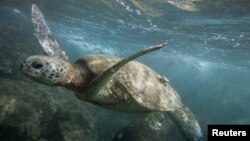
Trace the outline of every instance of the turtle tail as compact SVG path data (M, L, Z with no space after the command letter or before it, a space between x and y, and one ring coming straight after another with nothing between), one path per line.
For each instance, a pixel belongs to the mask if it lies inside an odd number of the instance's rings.
M169 116L178 127L181 133L185 139L185 140L190 141L200 141L202 138L203 137L201 129L199 124L192 112L191 112L189 108L188 108L184 105L181 106L181 107L176 110L168 112L168 114Z

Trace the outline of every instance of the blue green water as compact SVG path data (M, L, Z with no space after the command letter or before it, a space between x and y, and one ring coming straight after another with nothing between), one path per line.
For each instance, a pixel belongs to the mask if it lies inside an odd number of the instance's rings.
M224 124L250 124L250 102L250 2L246 0L224 0L218 1L214 0L208 1L199 0L195 1L187 0L144 0L140 1L132 0L115 0L111 1L105 0L52 0L36 1L26 0L21 2L17 0L1 0L0 5L0 96L0 140L89 140L89 139L101 141L111 140L121 128L125 127L130 123L144 118L133 115L106 110L87 104L90 110L70 93L64 89L51 88L26 79L19 71L19 66L22 60L30 55L41 54L42 50L37 40L33 35L34 31L31 21L31 4L36 3L43 13L49 26L60 45L67 53L72 63L84 55L98 53L125 57L136 51L152 45L167 42L167 48L142 57L137 59L168 78L171 84L179 94L184 102L192 111L200 122L205 133L207 124L211 123ZM38 109L43 113L31 118L26 118L33 114L32 112L38 113ZM66 118L63 110L62 114L57 114L60 109L68 109ZM83 108L88 115L77 115ZM76 125L85 124L88 122L88 126L75 127ZM57 105L55 109L50 109L53 102ZM28 104L32 109L26 108L26 113L22 112ZM66 119L54 126L55 121L60 121ZM152 137L151 141L160 139ZM74 102L75 106L67 106ZM89 138L83 139L83 134ZM63 123L74 120L65 125ZM72 107L76 112L71 112ZM36 129L35 124L39 124ZM91 127L90 131L85 131ZM43 98L45 94L47 99Z

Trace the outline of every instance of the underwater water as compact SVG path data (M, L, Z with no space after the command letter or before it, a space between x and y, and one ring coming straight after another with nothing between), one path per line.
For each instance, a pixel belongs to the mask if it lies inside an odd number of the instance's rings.
M137 60L145 64L160 74L167 77L173 87L179 94L183 102L194 114L201 125L205 141L207 124L250 124L250 43L250 2L246 0L145 0L138 1L134 0L45 0L41 1L25 0L1 0L0 5L0 109L0 140L7 141L15 140L56 141L67 141L71 140L88 141L159 141L184 140L170 120L166 119L162 131L153 131L145 124L143 115L126 113L109 110L83 102L77 99L72 92L63 88L46 86L28 79L20 71L20 63L30 55L43 54L42 49L34 35L34 31L31 19L31 6L34 2L41 10L53 34L61 46L66 52L72 63L85 54L103 54L126 57L139 50L149 46L167 42L167 47L158 51L141 57Z

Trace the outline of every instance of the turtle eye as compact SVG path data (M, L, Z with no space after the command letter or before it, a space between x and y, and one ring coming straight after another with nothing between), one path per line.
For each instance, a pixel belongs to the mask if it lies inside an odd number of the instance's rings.
M34 62L30 65L32 65L32 68L37 69L39 69L43 67L43 64L38 62Z

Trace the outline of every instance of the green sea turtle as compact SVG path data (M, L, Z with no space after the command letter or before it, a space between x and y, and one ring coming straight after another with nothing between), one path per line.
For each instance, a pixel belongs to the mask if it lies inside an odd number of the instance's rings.
M165 77L161 76L148 67L138 62L133 60L138 57L164 47L164 44L154 46L147 48L135 53L127 58L121 58L113 56L101 55L95 54L82 57L73 64L69 64L67 56L53 37L51 32L44 19L43 15L36 5L32 4L32 21L35 28L35 34L46 55L37 55L31 56L24 60L21 66L21 70L27 77L44 84L52 86L62 86L74 91L77 98L106 108L127 112L142 113L148 113L146 120L153 129L160 129L163 117L162 112L167 112L170 118L176 123L184 137L188 140L196 141L201 139L202 135L200 127L195 117L187 107L183 105L178 94L170 85Z

